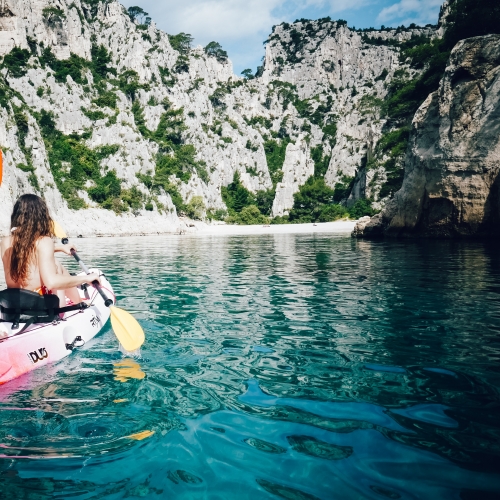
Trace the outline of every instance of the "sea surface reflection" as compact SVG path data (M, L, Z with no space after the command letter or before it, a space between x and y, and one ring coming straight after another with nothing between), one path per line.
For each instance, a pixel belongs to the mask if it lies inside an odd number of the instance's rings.
M81 258L105 270L117 293L120 306L135 314L146 331L146 342L138 359L124 358L109 327L97 338L64 361L0 387L0 490L2 499L96 498L243 499L477 499L500 497L500 248L474 242L356 241L345 235L304 235L283 234L260 236L178 236L77 240Z

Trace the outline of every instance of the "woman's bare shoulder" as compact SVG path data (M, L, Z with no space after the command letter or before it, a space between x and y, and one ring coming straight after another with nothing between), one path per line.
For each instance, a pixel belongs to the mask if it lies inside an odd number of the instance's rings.
M54 248L54 243L53 239L48 236L42 236L37 240L36 244L38 249L50 248Z
M12 245L11 239L12 239L10 235L5 237L0 240L0 257L3 261L5 255L9 249Z
M11 239L12 239L10 235L3 237L0 241L0 248L4 251L12 245Z

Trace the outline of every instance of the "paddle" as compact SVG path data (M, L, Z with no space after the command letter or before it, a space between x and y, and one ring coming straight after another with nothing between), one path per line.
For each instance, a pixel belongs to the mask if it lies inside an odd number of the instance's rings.
M144 331L134 317L128 312L113 305L113 301L107 297L101 286L97 280L91 282L103 299L106 306L110 308L111 316L111 323L114 333L125 350L129 351L133 351L139 348L143 343L145 339ZM57 222L53 220L53 231L57 238L60 238L63 244L68 244L68 238L65 232ZM90 271L80 258L76 251L72 250L71 253L82 269L86 274L90 274Z

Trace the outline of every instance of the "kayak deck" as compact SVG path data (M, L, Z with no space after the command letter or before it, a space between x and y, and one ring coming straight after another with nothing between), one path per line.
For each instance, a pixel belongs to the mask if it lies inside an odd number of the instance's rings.
M0 385L31 371L62 359L70 354L75 349L82 346L98 334L105 325L110 316L109 308L105 306L104 301L97 291L89 286L89 299L85 299L84 292L80 290L80 295L89 307L83 310L65 313L63 318L52 323L33 324L23 333L16 335L24 327L23 322L17 330L12 331L12 323L0 323ZM106 278L102 275L101 280L103 289L109 293L114 303L116 302L112 288Z

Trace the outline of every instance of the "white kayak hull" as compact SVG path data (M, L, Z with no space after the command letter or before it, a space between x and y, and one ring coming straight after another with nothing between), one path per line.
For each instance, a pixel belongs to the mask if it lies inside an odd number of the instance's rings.
M88 286L88 292L90 299L84 301L90 306L82 311L74 311L66 313L61 321L54 323L32 325L23 333L16 335L24 326L22 322L19 328L13 331L11 323L0 323L0 385L29 372L60 360L67 356L97 335L104 327L110 316L110 309L104 305L104 301L95 288ZM115 302L114 294L111 286L103 275L101 279L102 286L107 296Z

